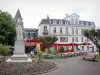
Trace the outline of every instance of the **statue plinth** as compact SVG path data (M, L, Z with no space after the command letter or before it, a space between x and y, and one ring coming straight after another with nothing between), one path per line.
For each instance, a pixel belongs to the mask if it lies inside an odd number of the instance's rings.
M21 25L19 25L16 29L17 35L17 39L15 43L14 55L13 55L5 62L32 62L31 58L26 55L25 53L25 49L23 37L23 33Z

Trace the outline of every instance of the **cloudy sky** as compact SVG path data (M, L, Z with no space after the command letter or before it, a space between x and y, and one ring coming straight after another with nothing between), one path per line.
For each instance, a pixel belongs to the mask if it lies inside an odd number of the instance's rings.
M0 0L0 9L4 11L7 11L12 14L13 18L14 17L18 8L19 8L23 18L24 26L26 28L38 28L38 26L41 20L42 19L47 17L48 14L50 18L57 19L63 19L65 16L65 14L69 14L69 15L73 13L78 13L76 14L80 15L80 19L83 20L91 21L95 22L95 24L98 28L100 24L100 1L98 0Z

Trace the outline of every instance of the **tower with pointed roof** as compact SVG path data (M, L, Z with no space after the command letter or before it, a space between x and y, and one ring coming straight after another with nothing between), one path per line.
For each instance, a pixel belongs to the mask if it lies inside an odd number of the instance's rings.
M14 18L15 22L16 22L16 26L21 25L24 31L23 21L22 23L23 18L22 17L19 9L18 9Z

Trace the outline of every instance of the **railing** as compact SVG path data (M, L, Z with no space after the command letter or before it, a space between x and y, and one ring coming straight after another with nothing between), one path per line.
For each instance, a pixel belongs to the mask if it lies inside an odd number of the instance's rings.
M43 30L43 34L48 34L48 30Z

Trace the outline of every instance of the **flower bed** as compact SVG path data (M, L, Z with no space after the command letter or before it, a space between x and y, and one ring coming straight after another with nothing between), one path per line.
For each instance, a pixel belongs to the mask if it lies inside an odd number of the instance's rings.
M34 61L31 63L28 62L24 63L26 62L22 63L1 63L0 66L0 75L19 75L30 74L34 74L35 72L35 74L39 73L46 72L56 67L57 67L57 65L51 62L47 62L41 61L39 65L38 63Z

